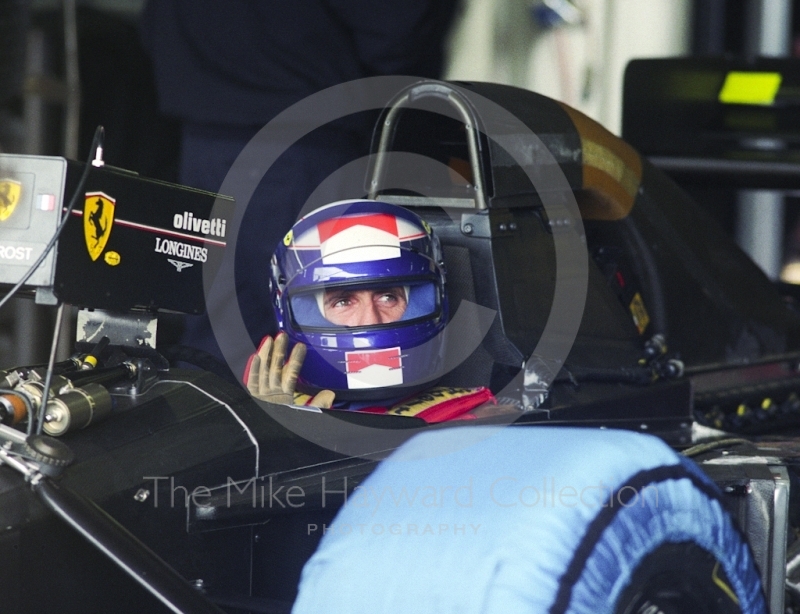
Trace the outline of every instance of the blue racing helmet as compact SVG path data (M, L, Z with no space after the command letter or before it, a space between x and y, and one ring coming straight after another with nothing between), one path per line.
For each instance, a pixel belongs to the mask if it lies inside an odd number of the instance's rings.
M351 200L333 203L315 210L295 223L276 250L271 263L271 292L279 327L287 333L291 341L305 343L308 351L299 379L300 387L310 392L323 389L333 390L340 400L367 400L392 398L410 394L428 386L442 375L444 356L443 332L448 319L444 264L440 244L428 224L415 214L399 206L372 200Z

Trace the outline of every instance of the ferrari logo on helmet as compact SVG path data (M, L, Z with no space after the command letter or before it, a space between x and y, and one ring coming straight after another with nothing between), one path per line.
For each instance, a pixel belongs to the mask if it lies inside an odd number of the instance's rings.
M20 199L22 188L22 183L11 179L2 179L0 182L0 222L7 220L13 213Z
M107 244L113 224L114 217L115 199L102 192L85 193L83 214L84 228L84 233L87 249L92 260L97 261Z

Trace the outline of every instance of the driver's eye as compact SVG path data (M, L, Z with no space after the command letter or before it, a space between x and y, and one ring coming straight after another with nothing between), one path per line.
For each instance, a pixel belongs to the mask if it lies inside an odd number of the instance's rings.
M334 298L331 302L331 306L335 308L339 308L348 306L351 302L352 297L348 295L340 296Z

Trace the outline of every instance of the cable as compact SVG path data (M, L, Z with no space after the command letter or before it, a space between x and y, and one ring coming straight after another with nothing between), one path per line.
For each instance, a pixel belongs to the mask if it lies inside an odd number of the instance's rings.
M61 303L58 308L51 347L50 355L43 388L41 402L37 417L36 434L41 434L46 413L46 408L49 397L49 393L53 374L56 353L61 325L63 318L64 303Z
M98 126L95 131L88 160L77 186L60 222L53 236L45 247L42 253L31 266L19 282L7 292L0 302L0 309L4 306L28 280L43 262L55 245L63 230L77 202L78 197L82 190L92 166L91 162L93 158L95 150L102 147L103 141L104 130L102 126Z

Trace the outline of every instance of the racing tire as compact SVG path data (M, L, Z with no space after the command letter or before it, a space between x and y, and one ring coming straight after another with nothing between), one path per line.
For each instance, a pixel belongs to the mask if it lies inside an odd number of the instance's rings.
M697 466L654 437L624 431L551 427L469 427L429 431L407 441L354 490L329 527L323 525L320 545L303 570L293 614L332 611L356 613L543 613L629 614L691 612L762 614L767 606L750 549L723 504L719 490Z

